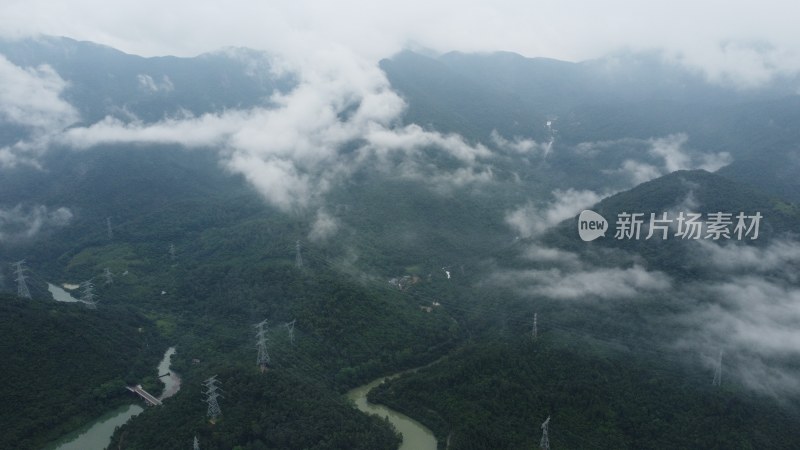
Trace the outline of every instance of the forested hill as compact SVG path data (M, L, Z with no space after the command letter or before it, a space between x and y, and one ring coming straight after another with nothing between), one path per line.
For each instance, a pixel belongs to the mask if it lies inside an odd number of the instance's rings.
M40 448L45 444L79 427L117 405L132 401L125 385L141 383L149 388L157 386L154 369L166 348L165 340L158 332L154 323L132 308L118 306L101 308L93 312L76 304L45 303L41 299L27 300L0 293L0 357L4 361L2 382L0 386L0 400L6 406L0 409L0 417L5 425L5 431L0 438L0 447L22 449Z
M155 363L168 345L178 348L171 366L184 379L181 391L158 408L149 408L115 432L111 449L187 449L196 435L204 448L395 448L399 438L384 421L362 415L343 396L347 390L388 374L428 365L391 382L373 395L428 425L450 449L535 447L542 422L550 415L553 448L665 448L796 448L798 349L793 345L800 262L798 190L789 170L800 127L790 112L798 100L789 79L746 92L719 85L653 55L624 55L576 64L504 53L426 56L405 51L361 72L284 73L269 54L239 49L186 58L142 58L85 42L46 38L0 43L9 73L48 86L57 103L55 127L0 120L0 268L2 356L14 366L0 377L2 400L21 407L2 411L8 432L0 447L32 448L130 398L120 385L137 381L157 389ZM758 241L600 240L585 243L576 236L576 213L593 208L613 223L619 212L761 212L763 220ZM97 310L56 303L47 294L46 282L75 284L94 279ZM222 389L221 416L209 421L202 382L216 375ZM23 259L33 299L15 299L17 274L10 265ZM269 353L268 371L258 367L257 332ZM764 147L783 157L762 162Z

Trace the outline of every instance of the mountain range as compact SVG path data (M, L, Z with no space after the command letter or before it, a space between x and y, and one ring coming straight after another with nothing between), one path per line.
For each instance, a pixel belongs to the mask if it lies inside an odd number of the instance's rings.
M560 448L793 448L799 442L795 335L800 185L794 177L800 139L800 80L792 76L747 89L711 80L658 53L624 53L577 63L499 52L486 54L402 52L374 64L356 62L321 70L251 49L231 48L190 58L144 58L92 43L54 37L0 42L0 74L15 90L0 90L0 286L4 307L16 318L1 331L22 344L2 349L16 369L5 374L0 400L28 402L32 408L0 411L9 429L0 447L39 448L103 406L125 403L127 393L110 387L141 380L157 387L150 371L167 345L179 348L172 365L185 381L176 397L136 417L114 434L113 448L178 448L198 436L206 448L396 448L399 439L388 424L357 412L341 394L374 378L421 366L372 392L371 397L415 418L433 430L442 449L527 448L537 445L542 421L551 416L551 441ZM590 208L614 225L620 213L757 213L762 215L759 239L615 239L611 233L591 243L579 240L578 213ZM97 280L106 268L116 275L112 284L97 283L97 311L52 301L46 285ZM222 381L224 418L213 425L206 420L200 382L216 373ZM270 319L271 369L262 374L256 364L254 324ZM24 377L57 378L57 368L88 358L85 378L77 372L25 394L18 392ZM75 392L88 409L41 421L42 412L59 409L65 391ZM18 300L12 263L25 259L32 300ZM117 351L142 344L130 330L141 329L150 339L135 359L120 361ZM64 339L84 339L75 322L87 327L87 340L108 336L108 346L60 345ZM718 352L724 351L724 383L712 387ZM290 343L282 325L296 320L296 343Z

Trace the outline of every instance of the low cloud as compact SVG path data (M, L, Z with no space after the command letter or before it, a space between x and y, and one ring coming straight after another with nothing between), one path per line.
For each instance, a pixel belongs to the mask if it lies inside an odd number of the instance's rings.
M678 170L695 169L701 169L713 172L728 164L732 161L729 153L723 152L712 154L703 154L692 156L686 151L685 146L689 139L688 135L684 133L680 133L650 140L651 148L649 152L653 155L663 159L663 168L667 174Z
M169 77L165 75L158 81L154 80L150 75L144 74L138 74L137 78L140 89L148 93L169 92L174 91L174 85Z
M552 146L552 142L546 143L539 143L532 139L527 139L516 136L510 140L505 138L495 130L493 130L490 137L494 145L501 150L515 153L525 155L529 154L547 156Z
M625 159L618 168L604 170L606 174L622 175L629 179L632 185L637 185L642 183L679 170L691 170L700 169L714 172L734 161L728 152L710 153L704 153L688 149L689 136L684 133L675 133L667 136L645 140L627 138L615 141L606 141L595 143L581 143L575 148L579 153L595 157L601 151L610 151L618 147L631 148L637 149L641 147L644 157L640 156Z
M779 47L762 40L723 39L707 42L693 51L674 52L669 55L668 59L703 72L708 80L726 86L731 86L742 90L761 87L779 77L789 77L796 76L800 70L800 65L797 61L797 48L791 49L784 47Z
M61 95L67 84L49 65L43 65L33 68L23 68L15 65L0 54L0 116L5 121L39 130L62 129L78 120L78 113L70 104L62 99Z
M316 51L319 58L312 63L295 61L294 71L298 76L298 85L288 93L275 95L268 101L273 107L229 111L197 117L169 118L156 123L124 122L110 117L90 126L70 128L60 136L59 142L75 148L87 148L101 144L176 144L191 148L219 149L225 167L242 175L272 204L284 210L309 207L338 182L364 164L377 162L387 173L421 181L439 190L492 181L491 150L480 144L471 144L459 135L437 133L414 124L400 125L400 118L407 105L394 91L380 69L342 48L327 46ZM433 164L429 153L436 153L446 159L446 166Z
M719 269L728 273L772 273L779 272L791 277L790 281L794 281L796 269L800 263L800 243L788 240L774 240L764 247L736 244L719 245L710 241L700 240L695 250L700 255L695 257L710 264Z
M600 201L604 196L590 190L580 190L569 189L565 190L556 190L552 192L554 200L547 204L539 206L531 202L524 206L512 211L506 215L505 221L520 237L527 238L538 236L562 221L577 215L580 211L589 207Z
M41 233L53 229L69 225L73 217L73 213L67 207L60 207L53 210L43 205L28 207L18 205L9 209L0 208L0 243L17 243L34 238Z
M580 257L575 253L570 252L555 248L544 246L538 243L534 243L525 247L522 251L522 257L531 261L550 264L561 264L576 267L580 265Z
M616 268L582 269L573 271L556 268L547 270L509 270L495 273L491 278L492 282L505 287L510 287L524 295L537 295L555 299L568 300L597 299L623 299L632 298L646 292L655 292L669 290L672 284L668 276L660 272L651 272L638 265L624 269Z
M22 164L36 165L36 155L44 149L49 136L60 131L79 120L79 113L69 103L62 99L62 94L68 84L48 65L24 68L15 65L0 54L0 120L4 122L22 127L27 134L26 138L13 143L9 142L0 148L0 167L12 167Z
M324 241L334 236L338 232L340 225L338 220L323 209L321 207L317 212L316 217L312 225L311 231L309 232L308 239L313 242L317 242Z
M796 326L800 319L800 289L797 285L797 270L800 265L800 243L789 240L776 240L763 247L740 244L721 244L700 241L690 256L699 264L707 265L716 269L717 275L714 281L697 281L684 286L680 295L695 304L682 319L689 331L676 342L679 348L693 348L708 356L724 349L723 372L733 379L761 392L778 397L800 393L800 374L785 362L800 358L800 329Z

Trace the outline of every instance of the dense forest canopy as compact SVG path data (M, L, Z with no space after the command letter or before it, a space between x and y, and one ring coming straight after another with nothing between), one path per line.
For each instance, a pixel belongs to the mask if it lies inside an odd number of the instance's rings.
M177 347L171 366L184 380L177 395L135 417L115 432L109 449L189 448L196 436L202 448L282 449L397 448L401 438L388 422L359 412L344 395L348 390L384 376L416 368L383 384L368 395L430 427L443 449L536 448L544 422L548 417L553 448L795 448L798 441L797 349L793 347L800 223L797 181L798 97L789 78L760 89L743 90L720 84L647 52L576 63L506 54L402 52L364 70L369 74L324 105L317 80L281 66L274 55L237 48L190 58L143 58L86 42L48 37L0 42L1 66L50 90L58 102L55 133L2 116L0 157L0 356L6 363L0 386L4 432L0 448L38 448L119 405L140 401L124 388L136 383L157 394L162 387L154 368L167 347ZM763 217L758 240L613 239L613 233L589 243L578 238L576 217L584 208L598 212L611 222L623 212L759 213ZM93 282L96 307L53 301L47 286ZM209 421L203 382L217 375L222 415ZM266 320L262 335L270 362L259 368L256 324ZM47 141L46 148L22 153L21 146ZM306 98L314 115L293 109ZM18 295L21 274L31 295Z

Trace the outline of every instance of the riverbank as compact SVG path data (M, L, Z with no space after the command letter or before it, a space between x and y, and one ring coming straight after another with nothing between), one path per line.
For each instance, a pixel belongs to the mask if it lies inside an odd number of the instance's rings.
M433 433L423 425L415 420L403 414L393 410L383 405L370 403L367 399L368 392L377 386L385 382L385 380L394 378L406 372L402 372L386 377L381 377L349 391L346 396L354 402L356 407L364 413L377 415L388 420L403 437L403 441L398 450L437 450L437 441Z
M131 402L117 407L80 428L72 431L46 446L44 450L103 450L110 444L112 435L117 427L121 426L144 410L140 403ZM165 353L157 368L158 376L168 372L169 376L160 378L165 387L159 399L163 400L174 395L180 390L181 380L178 375L171 371L171 358L177 350L171 346Z

